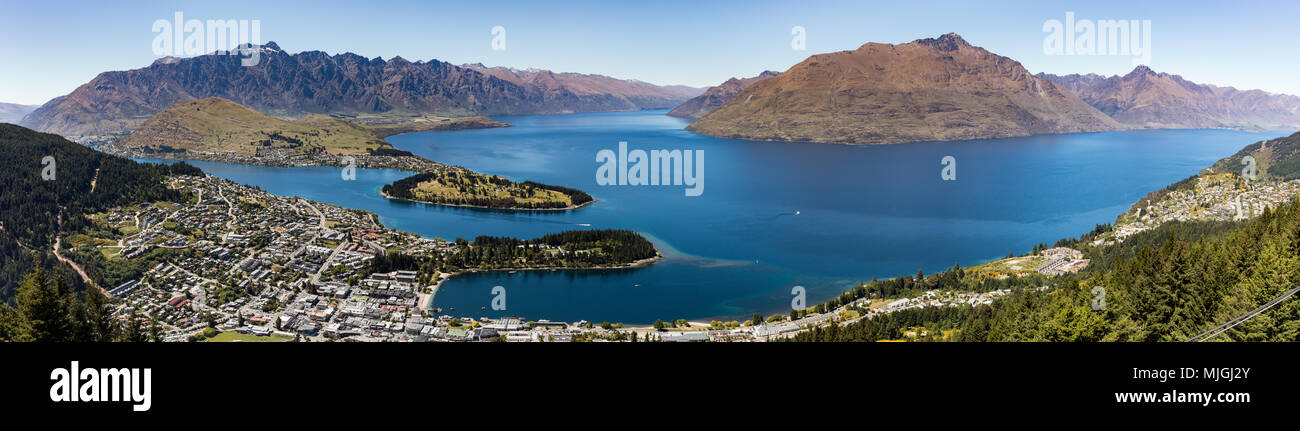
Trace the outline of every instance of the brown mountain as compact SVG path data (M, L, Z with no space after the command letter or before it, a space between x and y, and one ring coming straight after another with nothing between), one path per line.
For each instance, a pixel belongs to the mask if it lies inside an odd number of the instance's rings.
M433 114L451 116L516 114L540 114L638 109L673 106L691 95L673 98L601 96L602 87L584 87L585 93L567 86L551 87L524 84L436 60L410 62L400 57L367 59L352 53L331 55L315 50L288 55L273 42L260 46L261 57L258 65L243 67L238 56L212 54L183 59L163 58L144 68L103 73L70 93L48 102L25 118L22 124L38 130L66 135L98 135L130 131L151 116L180 100L220 97L274 116L293 117L310 114L361 113ZM647 91L655 86L643 83Z
M1258 90L1241 91L1234 88L1199 84L1184 79L1180 76L1156 72L1145 66L1139 66L1127 75L1106 77L1094 74L1057 76L1048 74L1037 75L1069 88L1085 101L1121 123L1135 127L1152 128L1222 128L1271 129L1300 127L1300 97L1274 94Z
M683 103L666 114L670 116L686 118L700 118L721 106L737 94L757 82L770 77L777 76L780 72L772 71L764 71L760 75L748 78L732 78L717 86L709 88L699 95Z
M702 89L685 86L660 86L636 80L624 80L601 75L557 72L538 69L520 69L501 67L488 67L480 63L460 65L461 67L477 71L524 87L535 88L564 99L560 102L572 108L574 112L583 112L670 108L700 93Z
M779 75L754 84L711 113L688 126L688 130L709 135L749 139L869 144L935 140L952 140L1112 130L1120 125L1063 88L1029 73L1020 63L972 45L953 33L932 39L924 39L898 45L867 43L856 50L814 55Z

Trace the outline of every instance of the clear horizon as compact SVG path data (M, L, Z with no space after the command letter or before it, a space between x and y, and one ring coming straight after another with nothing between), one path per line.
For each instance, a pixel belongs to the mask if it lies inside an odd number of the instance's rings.
M1015 1L983 6L944 1L937 5L893 5L834 1L799 4L791 2L663 2L650 5L579 1L540 4L508 1L491 3L403 2L381 6L355 2L317 4L302 2L263 3L231 1L218 4L151 2L108 7L88 2L33 6L3 0L6 13L0 20L0 54L12 61L0 73L0 102L38 105L70 92L102 72L146 67L160 56L152 53L153 23L183 12L186 20L260 20L260 43L275 42L288 52L323 51L332 54L351 52L370 58L444 61L603 75L664 85L714 86L732 77L749 77L766 70L783 71L813 54L853 49L867 42L901 43L955 32L974 45L1020 62L1032 73L1122 75L1135 68L1132 55L1050 55L1044 51L1044 22L1065 20L1070 11L1076 20L1150 20L1152 34L1150 68L1201 83L1300 96L1300 81L1293 79L1300 60L1286 53L1300 33L1290 20L1300 15L1300 4L1262 0L1243 6L1209 2L1141 3L1106 1L1055 4ZM505 27L505 50L492 50L493 27ZM793 27L804 28L806 50L792 50Z

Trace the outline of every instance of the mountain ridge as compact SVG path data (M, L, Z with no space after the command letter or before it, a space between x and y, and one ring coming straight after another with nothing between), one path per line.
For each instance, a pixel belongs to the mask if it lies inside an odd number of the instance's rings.
M676 117L697 119L717 109L746 88L764 79L779 75L777 71L767 70L755 76L746 78L739 78L733 77L718 85L707 89L701 94L692 98L672 109L667 115Z
M1143 65L1124 75L1105 76L1094 74L1057 75L1040 73L1036 76L1055 82L1071 90L1087 103L1123 124L1141 128L1208 128L1265 129L1300 128L1300 97L1257 90L1239 90L1233 87L1223 87L1189 81L1179 75L1157 72Z
M1089 132L1121 129L1120 125L1062 87L1030 74L1020 63L970 44L953 32L934 39L921 39L903 44L867 43L855 50L813 55L777 76L759 81L686 128L691 131L712 136L762 140L871 144L1009 137L1035 134Z
M402 113L456 116L491 115L523 115L667 108L691 97L619 97L607 94L579 94L567 87L548 88L534 85L523 85L472 69L436 60L411 62L399 56L388 60L377 57L368 59L351 52L331 55L319 50L288 54L272 41L260 46L260 60L256 66L241 66L241 57L216 53L187 58L163 57L144 68L104 72L69 93L49 101L23 119L22 125L38 130L72 136L121 134L130 131L155 114L181 100L220 97L269 115L291 118L314 114L358 113ZM605 83L629 82L606 77ZM660 86L640 83L647 90ZM663 94L676 94L672 87Z

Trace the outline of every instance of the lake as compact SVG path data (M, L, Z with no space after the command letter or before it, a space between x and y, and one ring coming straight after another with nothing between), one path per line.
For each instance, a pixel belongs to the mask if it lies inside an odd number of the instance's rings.
M666 257L647 268L617 270L489 272L463 275L446 281L435 297L435 305L467 317L521 316L533 320L645 323L660 320L725 318L745 321L753 312L788 312L793 286L805 286L809 305L828 299L864 280L940 271L956 264L971 266L1089 231L1097 224L1110 222L1145 194L1182 179L1249 144L1287 133L1214 130L1151 130L870 146L746 141L708 137L684 131L686 122L657 111L494 118L514 127L399 135L386 139L396 147L431 159L481 172L586 190L599 201L578 210L520 212L437 206L383 199L378 189L410 173L386 169L358 169L356 181L342 181L337 167L278 168L195 161L207 173L282 195L296 196L376 212L386 226L431 237L471 239L479 235L530 237L567 230L612 228L636 230L651 239ZM619 142L640 150L701 150L705 154L702 196L686 196L684 186L598 186L596 153L606 149L618 152ZM506 287L506 311L491 311L492 287ZM956 159L956 180L946 181L940 176L945 155Z

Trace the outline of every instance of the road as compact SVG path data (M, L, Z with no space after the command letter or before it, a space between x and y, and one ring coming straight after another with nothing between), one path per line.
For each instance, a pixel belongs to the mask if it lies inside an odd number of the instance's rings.
M233 231L233 226L236 221L233 204L224 195L223 189L218 185L219 198L227 204L228 208L228 219L226 225L227 230Z
M60 210L57 216L57 226L55 234L56 240L53 246L53 253L58 260L67 264L73 268L87 285L91 286L99 290L106 296L108 296L108 291L96 283L85 271L81 266L72 260L62 255L59 250L61 245L61 238L60 236L63 214L65 207L60 204ZM96 187L100 170L97 168L90 183L91 188L90 193L93 193Z
M301 201L309 208L316 213L319 218L319 227L322 229L326 229L327 220L323 213L308 201L304 199Z
M312 275L312 283L318 283L322 273L329 268L339 253L342 252L345 247L348 243L347 241L341 241L339 244L330 255L321 265L315 274Z

